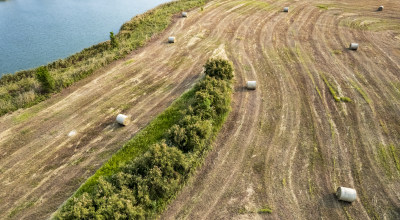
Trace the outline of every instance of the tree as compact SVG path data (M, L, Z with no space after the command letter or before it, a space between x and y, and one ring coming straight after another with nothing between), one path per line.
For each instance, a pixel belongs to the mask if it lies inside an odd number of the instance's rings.
M205 65L205 74L211 77L215 77L216 78L226 80L224 79L231 80L233 77L233 67L232 63L228 61L223 59L218 58L216 59L210 59Z
M41 83L41 87L42 87L44 93L49 93L55 90L55 82L53 78L46 67L42 66L43 67L39 67L36 71L36 76L37 80Z
M115 36L113 32L110 32L110 36L111 46L113 48L117 48L119 46L118 41L117 41Z

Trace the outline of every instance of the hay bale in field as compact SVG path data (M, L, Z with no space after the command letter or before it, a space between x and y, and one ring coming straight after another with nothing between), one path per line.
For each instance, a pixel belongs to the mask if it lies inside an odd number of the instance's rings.
M168 39L168 43L175 43L175 37L169 37Z
M284 7L283 11L286 12L288 12L289 8L290 7Z
M187 12L182 12L182 17L187 17Z
M119 115L116 117L117 124L118 123L125 126L129 123L129 117L125 115L121 114L117 114Z
M73 130L68 133L68 137L72 137L76 135L77 134L76 130Z
M383 11L384 7L385 6L379 6L378 11Z
M349 47L349 49L353 50L357 50L359 45L357 44L359 43L351 43Z
M247 81L246 88L250 90L255 90L256 88L256 81Z
M336 195L338 199L344 201L351 202L355 201L357 197L357 193L355 189L344 187L338 187L337 192L336 190Z

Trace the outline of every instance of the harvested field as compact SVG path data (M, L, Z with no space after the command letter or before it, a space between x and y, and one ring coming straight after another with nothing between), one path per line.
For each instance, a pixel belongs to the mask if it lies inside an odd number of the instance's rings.
M325 1L298 0L292 1L272 1L250 0L231 1L216 0L207 4L203 9L192 10L186 19L176 15L174 23L162 34L156 37L145 47L110 65L48 100L28 109L0 117L0 219L47 219L78 187L86 179L124 143L201 77L202 64L214 53L224 51L234 64L236 80L232 111L203 166L163 214L160 219L262 219L266 218L283 219L400 219L400 2L396 1L347 0ZM351 204L337 201L334 194L338 185L357 189L359 198ZM120 113L133 116L128 126L120 127L115 122L115 116ZM257 81L257 90L246 90L246 81ZM346 49L351 42L360 43L357 52ZM166 43L167 36L176 36L178 40L173 44ZM379 5L385 5L385 11L376 12ZM287 14L281 10L286 6L291 8ZM67 136L75 129L76 135Z

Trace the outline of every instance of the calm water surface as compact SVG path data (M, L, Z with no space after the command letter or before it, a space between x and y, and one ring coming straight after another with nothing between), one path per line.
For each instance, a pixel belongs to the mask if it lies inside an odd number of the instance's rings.
M12 73L19 70L31 68L46 64L57 59L64 58L90 46L109 39L109 31L117 33L121 25L135 16L170 0L10 0L5 2L0 1L0 76L4 73Z

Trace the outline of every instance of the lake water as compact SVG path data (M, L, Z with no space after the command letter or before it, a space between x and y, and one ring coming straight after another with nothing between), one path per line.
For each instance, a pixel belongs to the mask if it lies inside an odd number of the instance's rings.
M10 0L4 2L0 0L0 76L5 73L12 73L20 70L32 68L42 65L61 58L65 58L90 46L109 39L109 32L113 31L116 34L123 23L129 20L133 17L170 0Z

